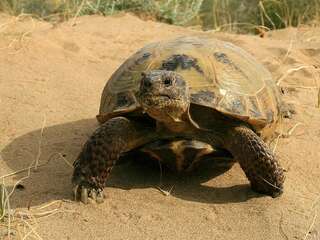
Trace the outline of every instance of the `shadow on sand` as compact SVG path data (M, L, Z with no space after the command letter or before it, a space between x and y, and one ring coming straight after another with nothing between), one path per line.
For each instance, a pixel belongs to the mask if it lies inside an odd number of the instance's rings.
M42 204L52 200L63 199L72 199L72 186L70 181L73 169L70 165L77 156L80 150L82 145L94 129L98 126L95 119L87 119L44 128L41 138L41 129L26 134L15 139L2 150L1 156L13 173L29 166L37 157L41 166L36 170L32 170L30 176L22 182L24 189L15 191L11 199L11 205L14 207L24 207ZM214 203L242 202L254 197L259 197L260 195L253 193L250 189L249 185L238 185L223 188L217 187L210 187L200 184L222 174L229 169L214 168L214 165L205 163L198 168L195 172L186 176L178 176L174 173L162 167L162 186L174 186L173 196L179 198L197 202ZM107 188L111 187L125 189L146 188L159 186L160 180L159 164L152 161L141 160L137 161L131 161L129 160L115 167L107 184ZM14 180L18 180L27 175L27 171L14 176ZM69 161L69 166L65 161Z

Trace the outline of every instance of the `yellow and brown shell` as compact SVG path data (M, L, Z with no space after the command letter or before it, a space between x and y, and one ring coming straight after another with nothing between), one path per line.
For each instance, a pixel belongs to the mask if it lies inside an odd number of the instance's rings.
M103 122L112 117L140 109L140 105L136 98L140 85L141 72L159 69L177 71L189 83L192 103L214 109L222 113L250 124L256 131L266 135L272 132L279 117L279 106L280 102L278 90L269 71L248 53L242 49L230 43L211 38L181 37L177 39L149 44L141 49L129 58L116 70L107 83L102 94L98 118L99 122Z

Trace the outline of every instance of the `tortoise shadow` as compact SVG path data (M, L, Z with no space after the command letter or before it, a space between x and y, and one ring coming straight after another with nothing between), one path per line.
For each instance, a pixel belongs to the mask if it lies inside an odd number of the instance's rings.
M25 207L43 204L53 200L72 199L72 186L71 182L72 168L72 163L79 153L83 143L98 125L95 119L86 119L48 127L43 129L43 135L41 129L30 132L15 139L5 147L0 153L5 164L14 172L29 167L39 155L39 168L31 170L31 174L22 183L23 187L15 190L11 198L11 203L12 207ZM228 187L211 187L200 184L225 173L228 169L213 169L205 165L204 167L187 176L179 177L174 173L163 168L162 177L162 186L174 186L173 196L190 201L209 203L217 203L242 202L254 197L260 197L260 195L252 192L247 184L239 185ZM159 164L151 161L140 163L140 161L130 161L128 160L114 168L106 187L129 189L155 187L159 186L159 179L160 175ZM27 171L13 175L13 180L16 181L27 175ZM41 146L38 145L41 138Z
M163 166L160 167L158 162L143 159L137 160L130 160L124 164L113 169L112 175L107 183L107 187L118 188L128 190L136 188L157 188L161 187L162 190L169 191L171 196L190 201L205 203L213 203L217 204L230 203L244 202L252 198L264 197L263 195L253 192L248 184L242 184L225 187L215 187L206 185L206 182L210 181L211 186L215 178L223 174L231 169L232 165L228 167L219 167L214 164L214 162L205 162L192 172L187 174L178 174ZM215 185L219 185L218 181Z

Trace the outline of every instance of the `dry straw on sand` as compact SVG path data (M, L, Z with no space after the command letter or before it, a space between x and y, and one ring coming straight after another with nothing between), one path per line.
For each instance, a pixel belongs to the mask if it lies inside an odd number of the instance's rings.
M8 198L8 196L6 188L4 184L5 183L1 183L0 186L0 221L3 220L7 210L7 206L9 205Z
M38 233L33 225L37 223L36 218L48 217L58 213L65 212L61 208L61 202L68 200L63 200L55 201L33 209L28 208L28 211L16 211L10 208L10 198L16 189L19 184L30 177L32 169L38 169L38 168L49 164L55 156L59 156L68 166L72 168L72 164L67 161L64 156L60 153L55 153L51 154L46 162L41 164L39 163L42 151L41 149L42 147L43 135L46 124L46 117L44 117L43 123L41 128L40 133L38 144L38 150L36 156L32 162L30 163L29 167L21 169L11 173L1 176L0 175L0 179L2 182L0 185L0 222L3 221L3 225L8 229L4 235L7 235L8 239L11 239L11 235L17 231L21 239L27 239L30 235L38 239L42 239ZM27 175L17 180L9 194L7 188L4 182L5 178L23 173L23 172L27 172ZM41 211L57 203L60 203L59 207L53 209ZM24 234L22 234L20 229L22 225L24 230ZM13 233L12 226L14 224L14 231ZM29 231L25 232L25 229L29 229ZM1 238L1 231L0 236Z

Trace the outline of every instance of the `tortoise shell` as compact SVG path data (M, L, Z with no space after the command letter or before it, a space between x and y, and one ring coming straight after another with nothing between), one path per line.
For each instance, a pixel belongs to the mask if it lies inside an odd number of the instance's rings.
M279 93L270 73L266 68L259 63L247 52L233 44L215 39L192 37L182 37L172 40L149 44L131 56L116 70L107 83L102 94L99 113L97 120L102 123L113 117L137 110L141 108L137 100L136 95L140 87L141 73L145 71L160 69L174 71L180 74L189 83L191 98L191 106L195 104L216 110L221 113L246 122L250 124L256 132L266 135L271 134L279 117Z

